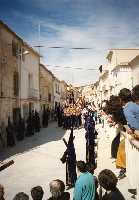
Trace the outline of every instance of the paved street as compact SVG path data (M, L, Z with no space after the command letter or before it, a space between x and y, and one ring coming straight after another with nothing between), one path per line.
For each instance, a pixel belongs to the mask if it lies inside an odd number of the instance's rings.
M119 172L119 169L116 169L114 160L110 158L111 156L111 144L113 137L114 139L115 133L115 132L113 128L108 128L109 132L107 132L99 126L98 133L99 131L98 140L98 167L96 171L96 174L98 174L101 170L106 169L111 169L117 176ZM128 192L128 189L131 188L128 182L128 181L127 177L118 182L118 187L123 194L126 200L132 200L131 196Z
M22 142L18 143L16 147L8 149L6 155L7 159L14 159L15 163L14 165L1 172L0 177L1 182L5 187L6 199L10 200L18 191L23 191L29 194L32 187L37 185L41 185L45 191L45 195L44 199L47 199L49 192L49 182L53 179L59 178L65 181L65 164L63 165L60 160L60 158L65 150L65 146L62 140L63 137L68 138L69 134L69 131L65 132L62 128L57 128L57 123L53 123L46 129L42 129L41 133L37 134L33 137L27 138ZM75 131L75 136L77 135L75 142L77 150L77 159L84 159L84 150L85 148L83 130Z
M21 191L25 192L29 194L30 190L33 186L40 185L44 188L45 192L44 200L50 196L49 189L49 182L53 179L59 178L65 181L65 166L61 163L60 159L65 149L65 145L61 139L64 137L67 139L69 135L69 131L65 131L61 128L57 128L57 123L51 123L47 129L42 129L41 133L37 134L33 137L27 138L22 142L18 143L16 147L8 149L3 155L6 159L14 159L15 163L14 165L1 172L0 177L0 181L5 187L6 199L8 200L12 199L15 194L16 193ZM96 172L97 173L102 169L107 168L111 169L117 173L114 164L110 158L110 147L111 137L106 136L106 135L100 127L99 132L99 137L98 135L99 140L98 159L98 168ZM85 160L85 148L84 129L74 131L76 152L77 156L77 160ZM128 182L126 178L119 182L119 186L121 190L124 194L127 200L131 200L130 199L127 193L127 188L129 188ZM72 189L71 192L72 195Z

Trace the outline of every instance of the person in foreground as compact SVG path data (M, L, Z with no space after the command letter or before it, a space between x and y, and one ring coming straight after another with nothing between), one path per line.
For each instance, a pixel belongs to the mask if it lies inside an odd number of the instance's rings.
M68 192L64 192L65 190L65 186L64 182L58 179L55 179L57 180L52 180L54 181L50 182L50 191L52 195L53 196L48 199L49 200L70 200L70 194Z
M14 200L29 200L29 196L25 193L24 192L21 192L17 193L13 199Z
M74 200L95 200L95 183L93 175L87 171L86 163L83 161L77 161L77 169L80 174L75 184L73 199Z
M44 192L41 186L37 186L31 189L31 195L33 200L42 200L43 198Z
M102 198L102 200L125 200L124 196L122 194L117 187L117 184L118 180L114 173L111 170L105 169L101 171L98 176L98 179L100 186L106 190L106 192Z

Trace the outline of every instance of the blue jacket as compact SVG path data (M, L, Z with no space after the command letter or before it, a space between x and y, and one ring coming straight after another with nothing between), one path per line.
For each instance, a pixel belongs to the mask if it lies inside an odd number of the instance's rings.
M95 183L94 178L92 174L88 172L84 172L86 173L82 173L78 178L76 182L74 191L73 200L95 200Z
M137 103L132 102L128 102L124 107L123 109L125 117L129 126L134 129L139 130L139 105L135 104Z

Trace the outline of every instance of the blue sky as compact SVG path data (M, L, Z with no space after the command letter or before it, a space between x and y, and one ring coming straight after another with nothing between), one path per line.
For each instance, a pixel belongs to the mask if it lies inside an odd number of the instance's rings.
M18 34L32 46L37 45L38 43L38 24L40 23L41 26L40 43L46 47L41 48L41 54L43 55L42 62L46 64L63 66L62 68L49 67L59 78L75 84L80 85L91 83L98 79L98 71L89 71L88 68L98 68L101 64L105 66L108 49L113 48L122 48L139 47L139 0L64 0L0 0L0 18L6 23ZM91 50L70 50L69 47L91 47ZM64 66L81 67L84 69L82 70L72 70L63 68ZM58 46L56 45L66 47L63 49L48 49L49 46Z

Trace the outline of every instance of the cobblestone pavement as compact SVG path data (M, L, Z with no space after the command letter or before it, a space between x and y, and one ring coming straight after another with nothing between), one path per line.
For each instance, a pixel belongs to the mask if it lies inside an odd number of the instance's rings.
M16 193L21 191L25 192L29 194L30 190L33 186L40 185L44 188L45 192L44 199L46 199L50 196L49 189L49 182L53 179L59 178L65 182L65 165L61 163L60 158L65 150L66 148L62 140L64 136L67 140L70 132L57 127L57 123L51 123L47 129L42 129L41 132L30 138L26 138L24 141L17 143L16 147L7 149L2 155L5 160L14 159L15 164L0 173L0 181L5 187L5 194L6 200L11 200ZM108 168L112 170L117 173L114 164L110 158L110 149L111 137L104 133L104 129L99 127L98 158L98 168L95 174L98 174L101 169ZM76 152L77 160L85 160L85 146L84 129L74 130ZM127 200L131 200L129 195L128 197L127 188L129 188L127 177L119 182L119 187L125 196ZM74 190L71 190L71 197Z

